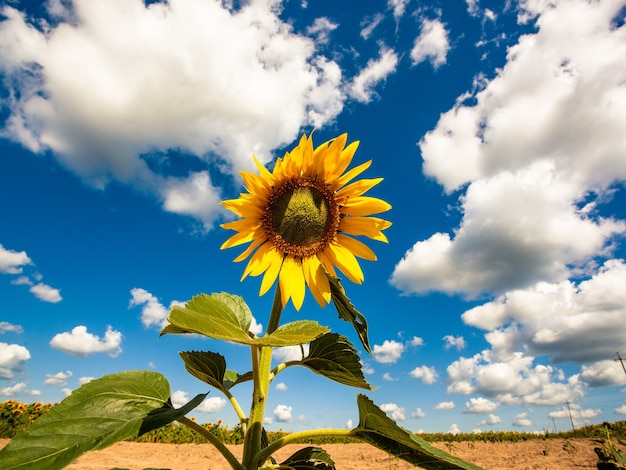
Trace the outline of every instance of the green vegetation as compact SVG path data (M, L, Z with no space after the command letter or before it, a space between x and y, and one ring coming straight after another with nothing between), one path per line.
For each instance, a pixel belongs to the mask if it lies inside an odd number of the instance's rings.
M605 441L608 434L615 438L622 439L626 438L626 420L616 422L585 426L572 431L556 433L546 431L542 433L500 431L491 431L479 433L463 433L459 434L441 433L424 433L419 436L430 442L516 442L534 439L541 439L560 438L564 439L579 438L588 438ZM0 403L0 438L12 438L40 416L50 410L53 405L40 403L24 404L11 400ZM172 443L205 443L206 439L188 427L175 424L169 424L131 440L139 442ZM243 444L243 433L240 426L230 427L219 421L201 425L223 443L230 444ZM343 443L362 442L358 439L328 436L302 442L318 445L337 443ZM270 443L290 434L283 431L268 432L267 438Z

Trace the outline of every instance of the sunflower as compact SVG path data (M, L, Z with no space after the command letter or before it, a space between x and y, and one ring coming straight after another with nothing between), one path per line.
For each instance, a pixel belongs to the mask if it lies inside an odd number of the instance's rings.
M250 243L246 250L233 261L238 262L250 258L241 279L263 274L259 295L265 294L278 278L283 308L290 298L298 311L302 305L307 285L318 303L323 307L331 301L331 289L328 275L336 276L335 267L353 282L360 284L365 278L356 257L373 261L377 258L370 248L352 236L363 236L386 243L388 238L381 232L391 226L390 222L370 215L387 211L392 207L383 200L362 195L381 182L383 178L352 180L372 165L370 160L346 172L358 146L358 141L346 146L347 134L343 134L313 149L312 135L303 135L297 146L282 159L278 158L272 173L253 157L260 174L241 172L247 192L236 199L222 201L223 206L242 218L222 225L223 228L237 231L220 248L224 249Z

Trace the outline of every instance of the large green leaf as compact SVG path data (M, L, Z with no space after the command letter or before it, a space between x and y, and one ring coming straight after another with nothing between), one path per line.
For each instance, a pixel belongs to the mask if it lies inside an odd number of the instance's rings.
M104 448L118 441L137 435L143 421L152 411L165 405L170 397L170 388L166 378L158 373L150 371L128 371L102 377L85 384L39 418L29 427L16 435L6 447L0 451L0 466L3 470L32 469L52 470L62 468L85 452Z
M196 296L183 307L174 305L168 317L170 324L164 328L161 334L172 333L196 333L212 338L250 345L280 347L297 345L309 342L329 331L326 327L320 325L316 322L307 320L293 322L283 325L270 334L262 337L255 337L248 332L250 324L246 319L249 311L245 305L227 294L211 295L202 294Z
M464 461L432 446L427 441L400 427L392 420L369 399L363 395L358 395L357 399L360 419L358 427L350 431L352 435L399 458L426 469L435 470L461 469L466 470L482 470L478 466Z
M335 464L328 453L323 449L316 447L307 447L297 451L285 461L281 463L281 466L285 466L285 468L296 470L305 470L309 469L320 470L335 470Z
M227 305L237 318L239 324L244 331L249 331L252 321L252 313L248 305L242 297L229 293L224 292L220 293L214 293L210 296L215 300L220 301L226 305Z
M350 386L371 390L374 390L366 381L363 374L360 359L352 343L345 337L335 333L328 333L311 342L307 357L297 362L315 372L337 382Z
M372 354L372 353L369 343L367 322L365 316L357 310L346 295L344 290L340 283L339 279L333 276L328 275L331 289L331 297L336 308L340 318L344 320L352 323L355 330L356 331L363 346L368 353Z

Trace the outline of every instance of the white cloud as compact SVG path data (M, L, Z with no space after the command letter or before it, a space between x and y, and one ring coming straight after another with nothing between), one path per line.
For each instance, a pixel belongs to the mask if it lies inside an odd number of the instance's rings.
M173 0L148 4L138 0L75 0L71 21L49 24L43 20L25 21L25 14L6 5L0 35L2 72L13 86L5 103L10 113L5 134L36 153L50 149L62 165L100 189L111 181L127 184L162 201L167 210L195 216L209 229L219 215L219 194L205 172L178 179L159 168L149 165L141 156L153 151L164 154L173 149L193 156L226 172L252 167L251 152L267 163L271 151L295 140L302 126L320 127L334 118L342 109L345 96L341 90L341 72L336 63L316 54L314 40L292 31L292 26L279 18L280 6L277 0L250 2L233 12L221 3L198 0ZM203 196L194 205L189 197L194 193Z
M575 403L570 403L568 409L567 405L561 407L557 410L549 413L549 418L562 419L572 419L575 425L577 426L590 423L590 419L598 416L602 413L602 409L584 409L579 405Z
M456 423L453 423L447 432L454 435L460 434L460 429Z
M71 378L73 374L69 370L65 372L59 372L55 374L46 374L46 379L44 380L44 384L49 385L63 387L67 387L67 379Z
M532 425L532 421L528 418L528 413L524 412L525 413L520 413L513 417L513 418L512 422L513 426L522 427L527 427Z
M448 401L446 402L441 402L436 405L433 409L436 410L450 410L455 408L455 405L453 401Z
M449 192L459 190L462 219L453 234L437 233L413 246L396 266L392 279L393 285L408 293L439 291L475 296L484 293L498 295L512 289L528 287L539 281L560 282L582 270L592 271L594 256L607 256L614 236L624 234L626 227L623 220L604 218L593 209L594 203L606 197L611 185L626 179L625 143L622 130L626 127L626 88L624 84L626 45L622 36L623 28L615 28L612 22L622 5L616 1L597 3L575 0L570 2L526 2L521 5L536 19L537 33L524 35L509 49L506 63L494 78L468 95L463 95L453 108L442 114L438 123L420 142L424 172L437 181Z
M313 24L307 28L307 34L315 37L317 44L327 44L330 39L330 33L335 30L338 26L338 24L334 23L325 17L316 18Z
M13 332L19 334L23 333L23 327L19 325L15 325L5 321L1 321L3 322L0 322L0 334L3 334L7 332Z
M394 340L384 340L383 345L374 345L373 350L373 354L374 358L377 362L384 363L395 363L401 356L405 349L404 345Z
M62 298L59 290L48 285L43 283L39 283L32 286L29 290L39 299L43 301L52 303L56 303L61 302Z
M596 387L618 385L622 385L626 384L626 376L620 364L614 360L604 360L588 365L581 366L580 379L592 387Z
M222 397L208 397L195 409L200 412L213 413L221 411L225 406L228 402Z
M387 372L385 372L382 377L383 380L388 381L392 381L390 382L397 381L398 379L392 376L391 373Z
M411 418L418 419L425 417L426 415L421 408L417 408L411 415Z
M483 397L476 398L472 398L467 402L463 413L489 413L496 410L498 408L499 404Z
M369 60L365 68L353 79L348 92L351 97L360 102L368 103L372 100L374 93L374 89L380 82L385 80L391 73L395 72L398 62L398 56L393 50L383 47L380 51L380 58Z
M69 332L60 333L55 335L50 342L50 346L73 356L85 357L91 354L103 352L112 357L119 355L122 351L121 347L122 335L119 331L113 330L111 326L107 327L104 337L102 339L96 335L88 332L85 326L80 325L75 327Z
M258 336L262 334L263 330L263 325L259 323L257 323L256 318L252 317L252 323L251 323L249 331L254 334Z
M11 250L5 249L1 243L0 245L0 273L11 274L21 274L23 270L23 265L33 265L32 260L28 256L25 251L18 252Z
M434 367L429 367L425 365L417 367L410 372L410 376L414 378L421 379L423 384L432 384L436 382L438 377L438 373L436 371Z
M92 381L93 380L95 380L95 377L87 376L83 377L80 377L78 380L79 385L83 385Z
M382 404L380 407L381 410L388 414L389 417L395 421L404 421L406 418L406 408L400 407L394 403L389 403L385 404Z
M487 425L493 425L501 423L501 418L498 416L493 414L489 414L488 418L484 420L481 420L478 424L482 426Z
M424 345L425 343L422 337L421 339L420 337L414 336L412 339L407 342L407 345L411 347L419 347Z
M29 286L33 285L33 282L26 276L20 276L17 278L12 280L11 283L13 285L29 285Z
M273 414L277 422L292 422L292 407L286 405L280 404L273 410Z
M447 350L454 348L459 351L465 348L466 344L464 338L461 336L457 336L447 335L442 338L445 343L444 348Z
M305 345L298 346L278 347L273 350L272 354L274 359L281 362L296 361L300 360L307 356L309 351L309 344L303 344Z
M617 408L613 411L618 414L622 414L626 415L626 404L625 404L620 407Z
M9 344L0 342L0 378L9 379L13 378L14 373L20 371L23 367L24 363L30 359L31 357L29 350L23 346L16 344Z
M404 14L406 10L406 7L411 0L388 0L388 8L392 9L394 17L396 21L400 19Z
M133 288L130 292L132 297L129 303L129 308L137 306L143 306L141 317L142 324L147 328L152 327L162 328L167 325L167 317L171 308L175 305L183 305L183 303L178 301L171 301L169 308L167 308L161 304L158 298L143 288Z
M552 366L539 364L533 366L534 358L519 352L498 355L493 350L486 350L469 358L462 357L448 366L448 393L473 394L481 394L505 404L552 405L577 400L585 394L585 388L578 375L574 375L566 380L562 370Z
M526 349L532 354L548 354L554 362L572 361L580 363L600 361L614 356L623 344L623 339L626 335L626 325L623 320L626 315L626 293L622 287L626 284L626 263L622 260L609 260L599 267L595 275L577 284L571 281L563 281L559 283L539 283L531 288L514 290L489 302L469 310L461 316L466 324L492 331L485 336L493 347L504 354L508 351ZM587 367L583 380L589 379L589 384L599 385L599 377L591 378L592 374L598 375L598 365ZM615 380L621 380L618 373ZM618 371L617 363L614 367Z
M420 63L428 59L435 69L446 63L446 57L450 47L448 38L448 34L443 23L437 19L431 20L424 18L422 21L420 34L416 39L410 54L414 64Z
M348 421L347 419L346 425L346 429L352 429L353 427L353 423L351 419L349 419Z
M28 384L23 382L20 382L8 387L0 387L0 396L14 396L20 393L26 392Z
M189 402L190 401L188 393L184 391L180 390L177 390L171 394L171 401L173 406L177 409L183 406Z
M282 382L280 382L276 384L275 389L278 391L286 391L288 388L286 384Z
M362 21L361 24L362 29L360 33L361 37L366 40L370 37L375 28L381 23L385 16L381 13L377 13L371 17L369 17Z

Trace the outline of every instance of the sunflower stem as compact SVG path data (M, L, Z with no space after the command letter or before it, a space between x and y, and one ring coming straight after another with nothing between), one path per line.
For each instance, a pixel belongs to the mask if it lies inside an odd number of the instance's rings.
M317 438L327 438L331 437L340 438L348 438L352 437L351 430L341 429L318 429L292 433L287 435L271 443L266 448L262 449L259 455L259 462L264 462L274 453L281 448L291 443L297 442L301 443L301 442Z
M250 415L248 421L248 429L245 435L242 464L246 470L256 470L264 462L258 461L262 447L263 424L268 393L271 380L271 371L272 347L266 346L256 346L251 346L252 358L253 386L253 394ZM266 334L270 334L278 328L283 307L280 292L280 287L278 284Z

